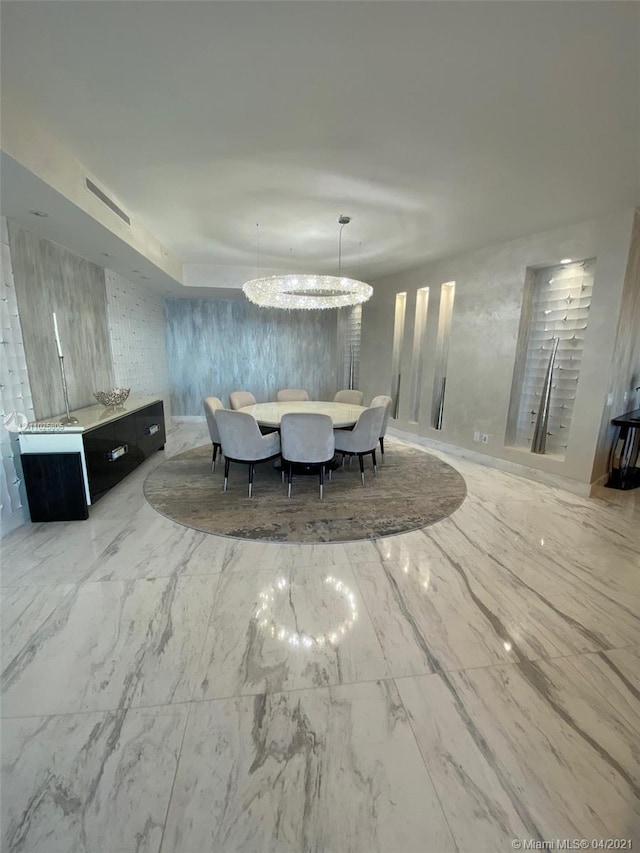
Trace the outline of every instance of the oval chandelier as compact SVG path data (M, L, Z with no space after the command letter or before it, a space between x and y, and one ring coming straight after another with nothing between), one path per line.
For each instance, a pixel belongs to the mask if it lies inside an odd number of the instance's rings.
M319 310L346 307L364 303L372 296L373 288L364 282L346 277L310 274L282 274L254 279L246 282L242 289L249 301L261 307L278 308L288 310ZM351 217L341 216L337 219L340 225L338 263L339 274L341 269L341 246L342 228L351 221Z

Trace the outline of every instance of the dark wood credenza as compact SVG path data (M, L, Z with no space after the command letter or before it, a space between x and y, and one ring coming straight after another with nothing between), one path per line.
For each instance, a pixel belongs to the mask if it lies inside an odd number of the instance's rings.
M619 428L611 453L609 479L605 486L623 490L640 488L640 408L612 419L611 424Z
M163 401L155 397L131 397L118 410L106 410L101 406L91 406L71 413L80 421L77 425L62 426L55 418L30 425L19 436L23 476L31 518L33 522L79 520L89 518L89 507L165 444L166 436Z

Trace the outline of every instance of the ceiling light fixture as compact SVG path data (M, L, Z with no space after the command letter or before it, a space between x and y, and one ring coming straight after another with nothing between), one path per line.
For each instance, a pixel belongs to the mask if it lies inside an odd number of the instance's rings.
M572 259L570 258L563 258L565 259L561 259L560 263L563 264L568 264L572 263Z
M321 310L352 306L364 303L371 297L373 290L371 286L361 281L341 276L341 251L342 229L351 221L350 217L341 215L337 220L340 225L338 257L338 276L306 274L285 274L258 278L246 282L242 289L249 301L261 307L269 307L290 310ZM260 268L258 243L258 269Z

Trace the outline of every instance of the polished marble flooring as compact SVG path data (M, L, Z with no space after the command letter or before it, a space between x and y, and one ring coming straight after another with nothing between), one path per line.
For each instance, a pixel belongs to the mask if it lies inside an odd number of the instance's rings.
M2 540L2 849L8 853L493 853L514 849L511 843L571 839L631 839L640 846L640 493L603 491L590 500L453 457L447 459L467 480L468 498L454 515L427 529L376 541L310 545L274 544L226 539L195 531L159 516L144 500L141 485L160 453L92 508L89 522L25 526ZM170 432L166 453L173 454L206 441L204 424L181 424Z

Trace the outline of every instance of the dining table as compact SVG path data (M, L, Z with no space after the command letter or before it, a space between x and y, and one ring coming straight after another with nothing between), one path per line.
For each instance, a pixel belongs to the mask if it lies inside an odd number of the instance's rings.
M289 413L305 413L324 414L331 417L334 428L346 428L353 427L366 407L353 404L328 401L286 401L284 402L274 402L258 403L243 407L239 411L252 415L260 426L279 429L282 416Z

